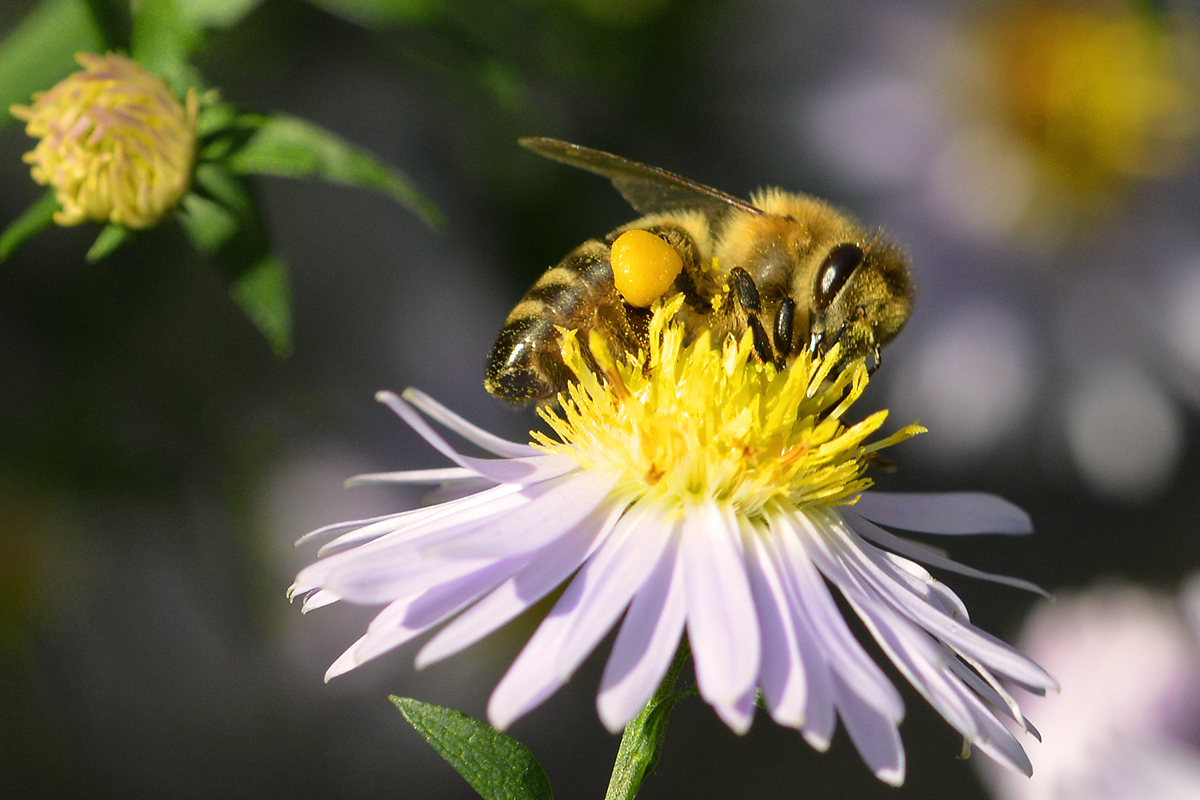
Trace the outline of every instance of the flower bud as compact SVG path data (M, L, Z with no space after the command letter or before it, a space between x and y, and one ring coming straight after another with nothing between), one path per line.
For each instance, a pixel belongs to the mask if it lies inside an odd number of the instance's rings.
M41 140L24 158L36 183L52 186L61 209L53 218L59 225L70 226L86 221L110 222L137 229L153 226L177 204L189 186L195 159L198 100L194 90L190 91L182 104L163 81L123 55L80 53L75 58L85 69L69 76L47 91L34 94L31 106L11 106L11 114L27 123L26 133Z

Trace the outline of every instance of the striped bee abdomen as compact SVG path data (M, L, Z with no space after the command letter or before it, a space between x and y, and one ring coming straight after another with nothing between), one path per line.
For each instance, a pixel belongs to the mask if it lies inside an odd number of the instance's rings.
M646 314L625 304L615 288L608 245L598 240L589 240L566 256L560 263L542 275L509 315L488 357L485 386L489 393L508 402L521 405L552 400L574 377L561 358L559 328L578 330L582 342L586 343L588 332L595 330L615 353L632 352L642 345L646 334Z

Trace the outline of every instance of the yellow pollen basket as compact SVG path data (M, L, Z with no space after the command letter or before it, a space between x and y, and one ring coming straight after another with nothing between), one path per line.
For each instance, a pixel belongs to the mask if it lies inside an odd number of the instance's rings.
M611 260L615 284L618 291L630 306L642 308L648 307L667 292L682 269L682 261L676 250L658 236L643 230L630 230L620 235L611 245Z
M750 333L715 344L706 331L685 346L683 326L672 319L682 304L682 295L654 303L649 333L650 352L615 359L600 336L592 335L586 345L591 357L586 359L573 330L564 333L561 355L578 378L560 398L561 411L545 406L538 411L559 439L533 432L534 443L546 452L570 454L584 469L614 472L620 476L614 492L634 503L652 502L670 515L698 502L713 501L728 506L745 519L759 519L769 508L801 508L852 503L873 482L864 472L879 450L925 430L914 423L881 440L866 442L883 424L888 411L878 411L853 424L842 418L868 384L862 359L836 372L840 348L815 357L803 351L784 371L763 363L754 354ZM599 367L600 378L588 365L589 360Z

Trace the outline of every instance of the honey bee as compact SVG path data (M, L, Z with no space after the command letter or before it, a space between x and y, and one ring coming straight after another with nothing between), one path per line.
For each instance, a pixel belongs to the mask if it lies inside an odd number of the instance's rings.
M609 153L549 138L522 138L519 144L541 155L606 177L643 217L580 245L538 279L509 315L488 357L485 387L492 395L516 405L551 402L574 377L560 357L561 328L597 333L615 355L647 352L649 305L660 296L682 293L685 301L676 318L684 325L686 344L707 329L716 343L750 329L756 357L783 370L804 348L816 354L840 342L842 363L870 355L878 367L881 347L894 337L909 316L914 288L907 261L898 248L821 199L771 188L757 191L748 202L667 171ZM676 264L648 290L622 288L624 242L647 232L665 260Z

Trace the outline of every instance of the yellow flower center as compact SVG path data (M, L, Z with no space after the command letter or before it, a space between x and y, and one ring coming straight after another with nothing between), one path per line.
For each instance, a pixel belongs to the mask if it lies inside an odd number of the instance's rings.
M561 411L546 407L538 410L560 440L534 432L535 443L547 452L571 454L584 469L618 472L621 476L616 491L633 501L646 497L670 513L703 498L729 503L745 518L758 518L768 505L796 508L849 503L873 481L863 473L876 451L925 430L914 424L881 441L865 442L885 421L888 411L880 411L855 424L846 425L841 418L867 386L867 372L861 360L834 374L839 355L837 346L819 358L802 352L784 371L756 359L748 330L739 342L730 338L715 347L707 331L685 348L683 325L672 320L684 300L679 296L655 304L650 329L650 353L615 359L598 335L589 336L588 350L604 377L599 379L589 368L573 330L564 335L563 359L579 378L560 399Z
M163 81L124 56L81 53L75 57L85 70L72 74L46 92L35 93L32 106L11 106L10 113L27 123L26 133L42 140L24 157L36 182L53 187L61 209L55 216L56 223L67 226L87 221L110 222L133 228L150 227L176 205L189 186L195 157L198 101L194 90L189 92L184 106Z

